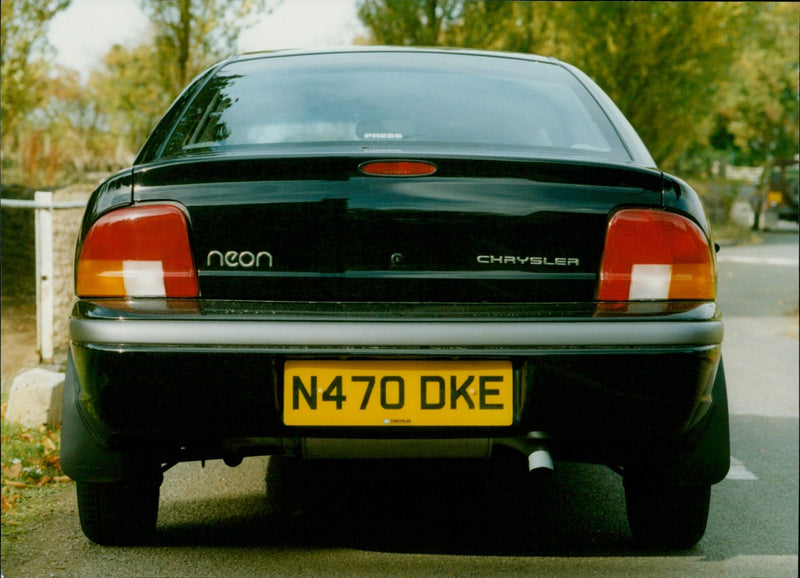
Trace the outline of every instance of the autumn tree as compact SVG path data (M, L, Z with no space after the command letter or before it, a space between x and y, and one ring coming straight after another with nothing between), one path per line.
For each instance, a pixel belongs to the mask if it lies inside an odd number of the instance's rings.
M49 23L55 15L69 6L71 0L2 0L0 5L0 122L2 129L4 152L9 141L15 137L20 123L41 101L52 54L52 49L46 40Z
M550 54L554 51L551 42L555 31L559 26L550 15L555 12L553 2L478 2L465 2L462 16L458 24L446 32L447 41L451 46L483 48L526 53Z
M713 115L732 72L737 46L748 24L742 5L734 3L706 2L579 2L563 4L565 29L554 55L571 62L588 73L606 90L636 128L659 165L671 167L694 142L705 142L713 127Z
M97 108L103 112L104 133L115 143L114 154L109 156L109 150L103 153L107 161L111 160L108 156L119 157L117 149L122 148L130 158L142 144L171 101L172 96L165 68L159 65L158 52L152 44L145 43L129 48L115 44L104 57L100 67L94 70L89 79L87 88Z
M223 0L140 0L141 6L153 26L155 49L158 59L152 63L161 67L165 84L161 85L174 98L192 78L216 60L235 52L237 39L242 31L254 23L254 17L272 9L277 2L265 0L238 0L234 2Z
M150 38L143 43L130 47L115 45L105 56L99 68L93 72L88 85L97 104L107 115L106 130L116 143L113 157L118 157L122 147L130 156L137 151L168 106L194 77L211 64L236 51L236 42L242 30L254 23L256 17L270 11L277 4L277 0L244 0L233 2L222 0L140 0L141 6L151 23Z
M800 92L798 88L800 73L798 50L800 46L800 3L766 3L753 6L752 26L748 29L749 35L738 54L734 69L734 80L719 119L717 137L728 135L728 147L739 151L745 162L760 163L770 158L790 158L797 155L800 143L798 111L800 107Z
M362 0L358 6L358 16L371 32L373 42L377 44L410 46L415 45L435 46L445 42L444 34L452 25L463 9L463 2L456 0Z
M730 77L739 39L747 28L746 12L740 3L716 2L513 2L421 0L362 0L359 4L359 15L376 43L392 42L405 38L404 44L414 44L428 22L422 15L432 2L439 10L437 44L536 53L556 57L576 65L596 80L616 102L637 129L658 163L671 166L692 143L705 141L713 128L713 118L723 84ZM417 17L397 18L400 9L403 14Z

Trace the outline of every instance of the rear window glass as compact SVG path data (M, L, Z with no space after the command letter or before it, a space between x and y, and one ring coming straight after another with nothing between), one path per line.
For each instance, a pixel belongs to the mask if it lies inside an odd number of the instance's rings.
M629 162L630 157L607 117L582 84L564 68L553 64L508 58L451 54L365 53L273 57L235 62L222 67L197 96L177 124L163 150L162 157L180 156L205 151L247 147L327 145L394 145L410 149L415 143L443 147L463 146L536 149Z

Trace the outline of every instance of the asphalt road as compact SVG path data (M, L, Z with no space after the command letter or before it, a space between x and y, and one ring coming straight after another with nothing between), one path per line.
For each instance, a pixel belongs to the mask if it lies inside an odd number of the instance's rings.
M345 463L316 468L302 510L282 512L290 501L282 491L293 471L282 461L251 457L235 470L218 462L182 464L168 472L162 490L157 544L141 548L105 548L90 543L80 533L73 491L68 490L43 513L41 524L23 536L18 545L3 552L3 576L229 576L430 575L645 576L798 576L798 233L793 227L784 232L764 234L762 244L724 247L719 256L719 299L727 322L724 352L731 408L733 466L728 478L714 488L707 534L697 547L685 552L640 552L633 547L625 516L621 478L603 467L557 463L556 494L538 532L506 538L492 528L492 517L484 497L488 472L478 465ZM270 492L266 492L265 474L270 476Z

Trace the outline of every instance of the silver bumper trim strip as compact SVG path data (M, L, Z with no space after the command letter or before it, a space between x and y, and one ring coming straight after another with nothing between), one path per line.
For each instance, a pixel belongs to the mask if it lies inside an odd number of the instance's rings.
M722 321L578 321L574 322L486 321L391 321L361 322L204 320L153 320L131 319L119 320L71 319L70 336L74 342L102 345L267 347L354 348L465 348L612 347L700 346L717 345L722 342L724 331Z

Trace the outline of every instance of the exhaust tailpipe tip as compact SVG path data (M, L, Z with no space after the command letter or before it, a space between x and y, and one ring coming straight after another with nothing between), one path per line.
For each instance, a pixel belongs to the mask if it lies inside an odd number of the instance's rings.
M545 447L539 447L528 454L528 463L529 471L532 472L538 470L545 470L554 471L554 463L550 453Z
M501 438L493 440L494 444L501 445L512 448L520 452L526 456L528 463L529 472L540 471L554 471L554 462L546 443L547 435L543 432L534 431L528 433L526 436L518 438Z

